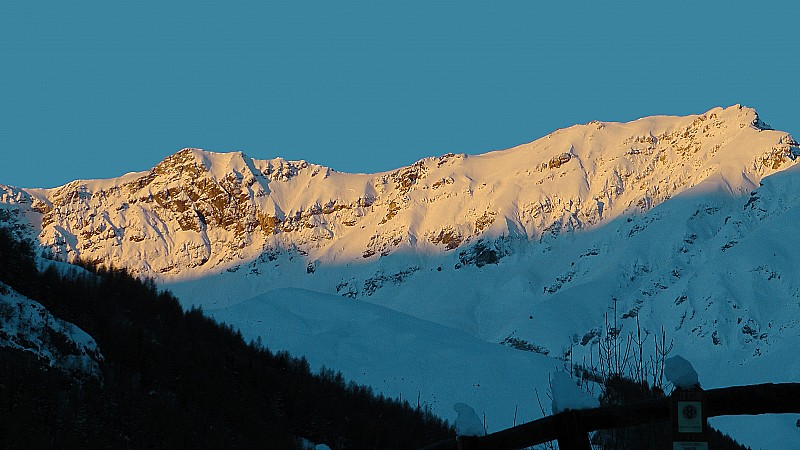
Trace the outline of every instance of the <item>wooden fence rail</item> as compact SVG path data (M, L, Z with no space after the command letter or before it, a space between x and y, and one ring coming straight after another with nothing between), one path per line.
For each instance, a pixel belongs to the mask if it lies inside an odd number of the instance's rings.
M633 426L670 420L670 398L643 401L619 406L608 406L583 410L570 410L480 437L460 437L437 442L420 450L513 450L557 440L562 450L581 450L590 448L587 433L597 430ZM754 415L770 413L800 413L800 383L790 383L772 384L765 384L729 387L704 391L706 402L706 417L729 415Z

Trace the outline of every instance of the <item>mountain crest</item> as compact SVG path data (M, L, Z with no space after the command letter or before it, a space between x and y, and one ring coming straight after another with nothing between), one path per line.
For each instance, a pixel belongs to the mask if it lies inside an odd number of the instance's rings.
M518 236L531 239L594 226L622 214L646 211L671 197L703 185L703 189L722 189L734 193L752 190L763 177L793 164L800 153L797 142L787 133L769 130L753 109L737 106L713 109L704 114L684 117L655 116L624 123L594 122L562 129L529 144L476 156L450 154L422 159L407 167L376 174L345 174L303 161L255 160L240 152L215 153L189 147L169 156L149 171L109 180L77 181L51 190L4 190L5 204L30 203L24 208L32 224L40 224L38 239L61 258L109 262L137 273L170 275L232 265L237 261L255 258L267 251L296 248L312 259L339 261L378 258L405 247L427 252L447 252L482 237Z

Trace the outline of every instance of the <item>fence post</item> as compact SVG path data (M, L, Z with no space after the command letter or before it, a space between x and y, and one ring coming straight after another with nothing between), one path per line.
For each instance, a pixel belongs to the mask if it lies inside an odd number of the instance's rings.
M588 435L585 431L581 431L579 424L578 416L575 411L567 411L558 425L559 429L559 435L557 440L560 450L591 450L591 446Z
M481 450L484 448L480 443L479 437L475 436L456 436L457 448L459 450Z

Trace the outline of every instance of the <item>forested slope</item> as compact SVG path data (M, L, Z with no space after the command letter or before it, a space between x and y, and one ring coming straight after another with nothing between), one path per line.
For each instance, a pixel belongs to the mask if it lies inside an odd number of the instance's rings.
M169 292L159 292L154 283L133 278L121 269L58 270L54 264L43 271L38 270L30 243L17 241L8 229L0 228L0 280L21 294L44 305L56 317L74 323L93 336L104 356L100 378L76 379L59 370L46 367L35 358L16 350L0 348L0 448L85 447L140 448L292 448L301 437L337 448L409 448L453 434L447 423L406 403L372 395L371 389L347 383L331 369L312 375L305 360L271 352L258 343L247 344L238 331L207 318L200 309L184 311Z

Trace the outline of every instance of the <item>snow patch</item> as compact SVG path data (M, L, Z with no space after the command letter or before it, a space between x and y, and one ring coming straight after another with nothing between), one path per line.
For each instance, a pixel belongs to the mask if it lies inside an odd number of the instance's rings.
M687 389L696 389L700 387L697 372L689 361L678 355L666 358L664 366L664 374L668 381L672 383L676 388Z
M6 347L33 354L46 365L60 369L70 375L100 377L99 363L104 359L97 345L91 336L73 324L56 318L47 311L44 306L19 294L0 282L0 346Z
M456 432L458 436L482 436L486 434L483 424L474 409L468 405L463 403L456 403L453 407L457 414L457 417L455 423Z
M552 413L557 414L564 411L596 408L600 406L598 399L580 388L568 373L560 371L553 374L551 381L552 399Z

